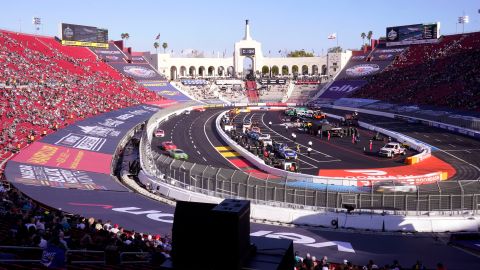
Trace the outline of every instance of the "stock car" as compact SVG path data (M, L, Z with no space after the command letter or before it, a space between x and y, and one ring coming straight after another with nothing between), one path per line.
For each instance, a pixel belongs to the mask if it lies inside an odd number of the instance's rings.
M294 150L284 147L285 148L281 148L278 153L279 153L280 157L286 159L295 159L297 158L297 154Z
M270 134L260 134L258 138L259 142L260 141L271 139L271 138Z
M253 131L248 131L247 134L248 137L254 140L259 140L259 138L261 134L257 132Z
M165 135L165 131L161 129L157 129L156 131L155 129L154 136L155 137L164 137Z
M204 112L206 109L203 107L198 107L200 108L196 108L195 111L200 112Z
M166 142L162 142L161 146L161 150L162 149L166 151L174 150L178 148L177 147L172 141L164 141Z
M252 126L251 131L259 133L261 133L260 130L260 128L258 127L253 127Z
M173 149L168 151L169 156L175 159L179 159L186 160L189 158L188 154L186 154L183 150L179 149Z
M417 186L405 183L397 182L393 183L392 181L382 181L374 184L373 187L374 191L377 192L385 193L392 192L399 192L406 193L417 192Z

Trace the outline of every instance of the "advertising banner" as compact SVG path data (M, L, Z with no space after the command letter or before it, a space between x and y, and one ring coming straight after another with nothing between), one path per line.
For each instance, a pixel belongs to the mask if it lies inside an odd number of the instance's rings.
M100 173L109 174L112 158L112 156L107 154L99 153L52 145L41 142L35 142L28 147L24 149L16 156L11 160L34 165L38 165L75 170L81 170Z
M148 63L143 56L131 56L131 60L133 64L134 63L149 64Z
M405 49L406 48L382 48L380 49L376 49L373 51L371 57L370 55L371 60L380 61L392 61L394 60L396 56L400 55Z
M393 60L393 58L389 58L391 59L387 59L380 61L370 61L366 62L350 61L347 64L342 70L340 74L338 75L337 80L352 80L365 78L379 73L383 71Z
M125 108L103 114L77 122L46 137L40 141L53 145L108 154L114 154L118 144L128 131L140 123L149 119L152 115L160 110L157 106L147 105L139 105L133 107Z
M359 81L336 81L328 87L328 88L319 98L337 99L349 96L366 84L368 82L361 80L357 80Z
M92 49L93 52L100 58L107 62L116 62L125 63L125 58L123 52L120 51L114 44L110 43L109 43L107 48L101 49Z
M28 164L24 164L13 161L10 161L6 171L9 177L9 181L18 184L37 186L41 186L57 188L90 190L104 190L127 191L127 189L119 184L108 174L103 174L78 170L75 170Z
M191 99L167 82L140 82L142 85L148 89L157 93L163 97L171 100L180 101L190 101Z
M120 63L110 63L111 66L124 75L138 81L139 80L164 80L165 78L161 75L148 64L134 63L136 64Z

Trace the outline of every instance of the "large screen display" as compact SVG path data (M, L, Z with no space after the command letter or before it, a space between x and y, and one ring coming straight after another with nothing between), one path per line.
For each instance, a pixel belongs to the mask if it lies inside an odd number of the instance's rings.
M240 51L240 55L243 56L250 56L255 55L255 48L241 48Z
M63 23L61 25L61 34L62 44L66 45L75 46L84 46L93 47L108 48L108 30L90 26L79 25Z
M386 34L387 46L391 46L406 45L414 44L431 43L436 42L439 37L440 23L431 23L429 24L419 24L400 26L391 27L387 27Z

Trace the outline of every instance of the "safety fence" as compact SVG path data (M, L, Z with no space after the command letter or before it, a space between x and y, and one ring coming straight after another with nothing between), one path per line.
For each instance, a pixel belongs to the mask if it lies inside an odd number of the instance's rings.
M477 214L480 203L480 181L465 181L437 182L431 185L419 186L416 192L401 192L402 186L394 181L388 182L382 182L392 191L379 193L372 188L360 189L358 193L350 191L346 192L340 191L343 187L328 184L313 188L306 186L299 188L294 186L299 182L282 178L268 178L263 179L258 175L246 173L236 170L214 167L207 165L176 160L163 155L157 155L155 161L155 169L158 181L162 181L190 191L222 198L242 198L251 200L255 203L286 207L316 210L325 209L351 209L378 210L403 214L421 214L427 212L454 212L461 213L465 211L472 211Z
M140 145L140 155L142 167L145 173L157 181L178 187L185 190L219 198L235 198L248 199L257 204L292 208L296 209L325 210L359 209L369 211L409 215L419 215L434 212L438 214L453 214L478 213L480 204L480 180L451 181L439 181L424 185L417 186L414 190L402 183L394 181L382 181L381 193L378 188L354 186L350 187L335 184L338 180L326 181L321 184L311 183L285 177L276 176L260 173L247 173L242 171L172 159L152 149L150 132L151 128L148 123ZM152 124L165 121L175 113L169 112L169 117L156 116L156 121L148 121Z

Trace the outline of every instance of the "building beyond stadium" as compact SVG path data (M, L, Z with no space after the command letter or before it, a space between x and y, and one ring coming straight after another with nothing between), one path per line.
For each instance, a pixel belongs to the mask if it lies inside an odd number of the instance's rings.
M157 65L159 72L165 74L166 78L174 80L183 77L244 77L244 69L253 69L256 74L260 74L265 66L268 67L269 75L286 75L291 76L295 74L304 75L322 75L330 77L334 77L343 67L348 61L351 56L352 52L348 50L341 53L329 53L326 55L315 57L264 57L261 43L251 38L249 26L247 19L245 26L245 34L243 39L235 43L233 57L213 58L173 57L169 53L157 54ZM246 62L249 67L243 67Z

